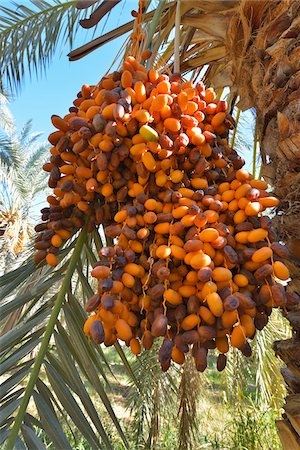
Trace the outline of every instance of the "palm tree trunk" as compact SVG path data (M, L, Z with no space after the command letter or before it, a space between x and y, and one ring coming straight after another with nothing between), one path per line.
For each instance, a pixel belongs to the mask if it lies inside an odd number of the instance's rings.
M262 159L262 177L272 185L281 203L273 220L279 239L286 242L290 253L289 268L293 280L288 287L288 293L300 293L300 121L300 60L299 37L300 30L299 3L291 0L276 2L243 0L240 4L239 14L231 20L231 26L227 36L235 36L229 43L229 52L233 54L233 83L237 85L237 92L241 99L238 107L245 109L252 107L256 108L258 129ZM288 366L281 371L287 386L288 394L284 408L283 419L277 422L277 426L284 450L300 449L300 300L290 294L286 313L284 312L292 327L292 338L284 341L276 341L273 347L276 353Z

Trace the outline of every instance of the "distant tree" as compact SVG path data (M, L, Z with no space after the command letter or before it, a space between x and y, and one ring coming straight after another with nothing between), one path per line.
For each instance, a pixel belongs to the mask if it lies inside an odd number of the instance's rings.
M0 260L7 270L14 255L20 253L33 232L34 216L34 209L39 193L47 188L47 177L41 168L49 149L48 144L42 144L37 141L43 133L32 132L32 124L30 120L26 122L21 131L18 131L13 117L9 110L7 98L1 93L0 100Z

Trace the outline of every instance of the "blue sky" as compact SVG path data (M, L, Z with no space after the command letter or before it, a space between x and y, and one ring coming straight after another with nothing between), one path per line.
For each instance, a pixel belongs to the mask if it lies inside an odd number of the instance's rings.
M69 62L67 55L70 50L68 45L62 50L57 51L46 72L38 77L33 76L31 80L28 73L26 73L20 92L14 95L14 101L10 104L10 108L15 118L19 129L28 119L33 119L33 131L44 131L43 138L47 139L47 135L54 130L50 120L51 114L65 115L81 87L83 83L96 84L110 66L114 58L124 41L124 36L109 43L78 61ZM130 13L132 9L136 9L137 1L133 0L127 0L116 6L104 26L105 19L101 22L93 37L94 29L88 30L80 29L74 44L73 49L101 35L104 28L104 33L133 19ZM3 5L10 6L11 2L6 0ZM27 0L22 0L23 5L29 4Z

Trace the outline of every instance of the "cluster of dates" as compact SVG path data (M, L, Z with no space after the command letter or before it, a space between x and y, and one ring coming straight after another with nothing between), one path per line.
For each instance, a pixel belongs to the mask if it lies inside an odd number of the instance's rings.
M198 370L206 370L208 349L218 349L217 368L223 370L229 345L238 348L247 356L252 353L248 341L266 325L273 307L283 307L293 300L279 281L289 279L289 272L283 260L288 256L285 246L278 243L269 218L262 214L264 210L278 205L278 200L267 192L267 183L255 179L243 168L244 160L227 144L228 130L233 127L233 120L226 110L226 101L217 99L212 88L205 89L203 83L184 82L179 74L163 75L152 69L148 71L131 56L124 61L123 70L107 76L95 87L84 85L68 115L63 118L52 116L52 122L58 130L48 137L52 145L50 162L43 167L50 172L49 184L54 194L48 197L49 207L42 210L43 222L36 227L41 232L36 241L36 263L46 258L47 264L56 265L58 249L83 223L87 215L89 230L101 223L114 245L100 249L100 260L93 266L92 275L98 282L98 292L86 302L85 308L90 315L84 327L84 332L98 344L113 345L117 338L123 341L138 355L142 348L150 349L155 338L163 337L159 354L162 370L167 370L172 360L181 365L190 347Z

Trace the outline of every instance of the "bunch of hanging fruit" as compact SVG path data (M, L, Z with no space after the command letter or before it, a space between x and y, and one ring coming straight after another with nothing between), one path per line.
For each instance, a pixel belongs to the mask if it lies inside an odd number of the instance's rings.
M226 101L217 99L214 90L199 82L184 81L180 74L165 75L146 68L131 55L124 60L123 69L107 75L95 86L83 85L66 117L52 116L52 123L57 130L48 137L52 145L50 161L43 166L49 174L49 186L54 191L47 199L50 206L42 209L42 222L35 227L37 232L35 262L45 261L50 265L56 266L58 250L86 221L89 232L101 224L112 245L102 248L91 273L98 281L98 291L84 304L89 315L83 331L98 344L113 345L117 339L124 341L135 355L151 348L156 338L163 338L158 356L163 370L167 371L172 360L183 365L187 353L191 347L197 370L205 371L209 349L218 349L217 368L223 370L229 345L239 349L246 356L252 355L249 342L267 323L273 307L285 307L291 300L280 280L289 279L289 272L284 262L288 255L285 246L278 242L269 217L263 214L264 209L278 206L278 200L270 194L264 181L254 178L243 168L244 160L228 144L228 130L234 127L234 121L227 111Z

